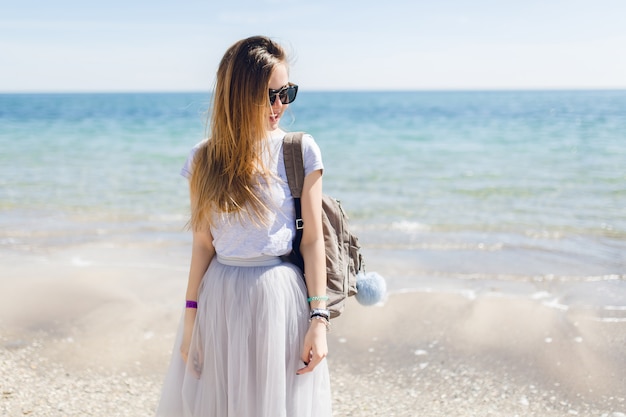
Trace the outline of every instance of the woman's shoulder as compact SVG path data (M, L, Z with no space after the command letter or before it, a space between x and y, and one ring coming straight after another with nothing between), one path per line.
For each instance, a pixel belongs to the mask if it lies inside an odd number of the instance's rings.
M305 144L309 145L311 144L315 144L315 140L313 136L309 133L305 132L303 132L302 140L304 145Z
M193 163L196 153L202 148L207 146L209 139L207 138L195 144L191 149L188 154L188 156L180 172L181 175L190 179L193 168Z
M321 151L313 136L305 132L302 137L302 150L304 159L305 171L305 175L307 175L311 172L315 170L323 170L323 166L322 155Z
M210 140L209 138L206 138L197 143L192 147L191 152L194 153L199 149L207 146Z
M308 152L309 150L313 149L314 152L319 152L319 148L313 136L306 132L302 132L301 147L304 153ZM286 137L289 132L283 131L281 129L280 133L271 134L270 139L274 144L278 145L282 144Z
M314 137L310 134L305 132L302 137L302 147L304 152L311 150L312 151L316 153L321 153L319 146L316 141Z

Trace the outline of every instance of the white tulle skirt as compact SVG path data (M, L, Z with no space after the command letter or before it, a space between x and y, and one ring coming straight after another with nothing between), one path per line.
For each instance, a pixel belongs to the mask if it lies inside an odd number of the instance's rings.
M199 290L197 315L187 365L183 361L179 352L183 326L181 321L156 416L164 417L330 417L332 413L329 375L326 360L322 361L313 372L303 375L296 375L296 370L304 366L300 358L304 336L308 328L309 308L306 299L306 289L301 273L296 267L277 258L272 257L245 262L238 260L218 258L212 261L203 279Z

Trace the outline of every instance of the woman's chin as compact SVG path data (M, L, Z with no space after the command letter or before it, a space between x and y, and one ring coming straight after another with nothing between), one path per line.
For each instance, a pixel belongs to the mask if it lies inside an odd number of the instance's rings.
M270 117L270 118L268 122L268 131L274 131L278 129L279 128L279 124L280 118L276 118Z

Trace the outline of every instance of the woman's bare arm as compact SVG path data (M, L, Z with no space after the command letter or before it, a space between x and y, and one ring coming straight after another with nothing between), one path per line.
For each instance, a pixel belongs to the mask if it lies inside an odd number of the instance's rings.
M306 281L309 297L326 295L326 272L324 240L322 226L322 170L316 170L305 177L301 199L302 215L304 226L300 250L304 260ZM328 352L326 336L326 326L322 321L313 319L306 335L301 358L306 366L298 370L298 374L312 371L326 356ZM325 308L327 304L323 301L311 301L311 308Z
M186 300L192 300L197 301L198 297L198 290L203 277L209 265L215 254L215 250L212 241L213 240L209 230L193 230L193 236L192 251L188 281L186 293ZM184 327L183 338L180 349L184 361L187 362L193 329L197 310L192 308L186 308L184 318Z

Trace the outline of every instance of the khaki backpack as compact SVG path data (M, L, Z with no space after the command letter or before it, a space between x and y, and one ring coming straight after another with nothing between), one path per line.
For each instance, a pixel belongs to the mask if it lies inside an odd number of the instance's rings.
M364 271L364 263L357 237L350 232L347 217L339 201L327 195L322 196L322 221L325 246L328 302L326 307L330 310L331 318L339 316L344 310L345 298L357 294L357 274ZM300 199L304 180L304 169L302 147L302 140L303 132L293 132L287 134L283 141L283 156L290 190L294 199L296 218L296 235L294 239L292 252L289 256L290 261L297 265L304 273L304 262L299 250L304 225L302 220Z

